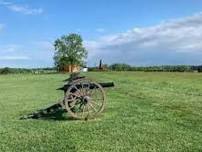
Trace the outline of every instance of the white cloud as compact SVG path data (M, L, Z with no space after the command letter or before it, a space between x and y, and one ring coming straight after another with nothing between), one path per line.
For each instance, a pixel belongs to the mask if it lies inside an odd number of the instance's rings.
M105 31L105 29L103 28L97 28L96 31L100 33L106 32Z
M0 5L2 5L6 7L10 10L15 12L22 13L26 15L36 15L41 14L43 13L43 9L41 8L32 8L27 5L23 5L17 4L10 2L4 1L0 1Z
M30 60L30 57L26 56L0 56L0 60Z
M166 21L154 26L147 27L141 28L142 27L137 28L137 27L124 33L120 33L108 36L102 37L95 41L90 41L84 42L89 51L89 61L93 61L93 59L97 59L102 58L108 63L115 62L126 62L126 63L142 65L147 64L200 64L202 56L202 13L199 13L188 17Z
M7 45L0 45L0 55L2 55L2 53L7 53L5 54L10 53L14 53L19 51L22 47L21 45L11 44Z
M42 41L37 41L33 43L36 47L38 47L39 50L46 51L52 51L53 53L54 49L54 46L52 42L51 41L47 41L46 40Z
M21 50L23 50L23 46L19 45L12 44L8 45L0 45L0 61L7 61L22 60L28 60L31 58L26 55L23 54L25 53Z
M26 44L0 44L0 67L44 67L53 66L53 53L54 53L51 41L45 40L43 41L38 41L30 42L26 42Z

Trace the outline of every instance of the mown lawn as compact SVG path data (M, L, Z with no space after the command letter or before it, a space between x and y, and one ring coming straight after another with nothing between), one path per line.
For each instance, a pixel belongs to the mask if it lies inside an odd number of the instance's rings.
M108 96L107 106L102 116L94 120L86 121L77 121L68 119L56 120L49 119L45 120L19 120L20 116L48 106L55 102L63 96L62 92L54 90L63 85L62 81L68 76L63 74L37 75L6 75L0 76L0 152L12 152L16 151L23 152L58 152L66 151L71 152L90 151L90 152L101 151L112 151L116 152L121 151L125 152L132 151L168 151L172 152L197 151L202 151L202 74L194 73L178 73L116 72L94 73L87 73L87 75L99 81L114 81L116 86L114 89L107 89L107 98Z

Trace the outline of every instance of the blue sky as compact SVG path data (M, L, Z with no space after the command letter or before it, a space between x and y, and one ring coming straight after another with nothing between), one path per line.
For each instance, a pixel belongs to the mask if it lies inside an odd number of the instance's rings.
M102 0L98 1L92 0L6 0L0 0L0 67L10 66L11 67L42 67L53 66L53 56L54 50L52 45L55 39L64 34L68 34L74 32L81 34L84 40L84 44L89 51L89 55L87 61L88 65L93 66L97 64L101 58L108 64L119 62L123 62L134 65L150 65L173 64L202 64L202 0L155 0L151 1L145 0Z

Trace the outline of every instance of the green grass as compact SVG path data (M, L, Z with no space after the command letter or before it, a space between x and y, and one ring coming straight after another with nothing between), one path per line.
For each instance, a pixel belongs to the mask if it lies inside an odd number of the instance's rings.
M6 75L0 76L0 151L5 152L9 151L30 152L34 151L37 152L59 152L66 151L70 152L83 151L88 151L92 152L99 151L121 151L125 152L130 151L174 151L178 152L191 151L202 151L202 75L197 73L178 73L122 72L110 72L100 73L87 73L88 76L99 81L114 81L116 86L114 89L107 89L107 95L108 99L106 108L101 117L94 120L87 121L59 120L19 120L20 116L48 106L54 103L63 96L63 92L54 90L63 85L62 81L68 76L61 74L39 75Z

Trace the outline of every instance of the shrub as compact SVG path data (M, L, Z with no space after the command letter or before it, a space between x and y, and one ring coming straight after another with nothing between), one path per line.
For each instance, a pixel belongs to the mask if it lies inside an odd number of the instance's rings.
M0 74L9 74L14 72L10 69L11 68L6 67L0 70Z

